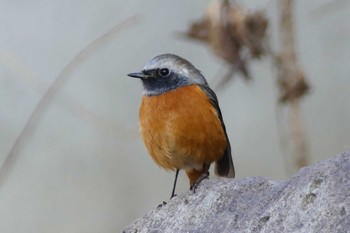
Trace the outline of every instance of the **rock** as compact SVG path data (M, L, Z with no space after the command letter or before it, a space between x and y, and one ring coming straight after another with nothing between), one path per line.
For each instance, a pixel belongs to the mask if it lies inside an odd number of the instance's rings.
M350 151L335 156L330 159L302 169L290 179L285 181L273 181L260 177L250 177L242 179L230 179L216 178L203 180L196 192L189 191L179 194L162 207L152 211L125 228L123 232L202 232L283 232L296 232L300 233L321 232L350 232Z

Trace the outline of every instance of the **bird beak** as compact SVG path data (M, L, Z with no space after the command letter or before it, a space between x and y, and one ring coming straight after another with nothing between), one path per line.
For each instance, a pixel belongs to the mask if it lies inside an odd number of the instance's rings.
M138 72L136 73L132 73L126 74L130 77L144 79L150 78L149 77L149 75L145 74L142 72Z

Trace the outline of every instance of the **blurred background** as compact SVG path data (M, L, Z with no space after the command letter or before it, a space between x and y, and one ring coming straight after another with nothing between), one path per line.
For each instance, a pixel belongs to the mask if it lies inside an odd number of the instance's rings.
M281 13L284 7L274 0L234 1L244 19L249 14L261 16L266 30L260 36L262 49L257 56L250 49L245 40L234 43L237 57L227 60L213 41L220 32L211 34L209 28L214 23L204 24L204 37L199 36L203 32L195 32L193 23L203 20L208 11L215 15L215 7L210 0L194 1L151 0L147 1L80 0L28 1L1 1L0 18L0 232L100 232L116 232L157 205L169 199L174 175L157 167L146 152L138 132L138 110L142 94L141 82L126 76L127 73L140 71L151 58L162 53L175 53L191 61L204 75L218 96L231 143L237 178L260 176L278 180L290 177L302 166L315 163L350 148L350 89L349 85L350 37L350 3L345 0L322 0L294 1L292 21L294 50L285 49L291 36L283 37L283 28ZM287 84L281 78L285 72L283 54L293 54L291 62L303 84L299 94L283 98ZM184 173L180 173L177 192L188 191L188 180Z

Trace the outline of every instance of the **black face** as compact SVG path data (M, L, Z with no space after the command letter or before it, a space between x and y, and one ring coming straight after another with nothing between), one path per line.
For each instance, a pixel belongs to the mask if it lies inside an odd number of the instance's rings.
M145 91L145 95L159 95L168 91L170 91L176 89L176 88L189 85L189 79L184 76L175 73L170 70L171 69L165 68L158 68L160 69L144 70L143 69L142 74L147 78L141 78Z

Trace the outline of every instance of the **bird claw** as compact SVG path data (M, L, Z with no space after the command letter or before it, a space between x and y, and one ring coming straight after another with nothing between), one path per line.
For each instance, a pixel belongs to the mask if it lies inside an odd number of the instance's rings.
M167 202L163 201L163 203L159 204L157 207L157 209L159 209L167 204Z
M201 180L208 179L209 179L209 173L204 173L200 176L199 176L197 180L190 186L190 190L192 190L194 194L195 192L196 194L196 190L199 186L199 184L203 181Z

